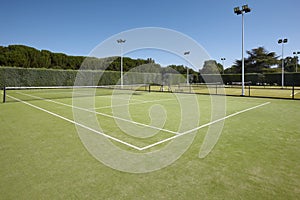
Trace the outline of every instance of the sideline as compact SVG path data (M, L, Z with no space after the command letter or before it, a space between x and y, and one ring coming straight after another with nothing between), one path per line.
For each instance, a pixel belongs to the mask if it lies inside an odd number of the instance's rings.
M200 129L208 126L221 121L235 116L260 107L270 104L270 102L266 102L246 109L239 111L224 117L205 124L190 130L186 131L182 133L177 133L176 135L152 144L142 147L138 147L134 145L116 138L103 133L91 128L79 123L74 121L47 110L39 107L30 103L26 102L12 96L8 95L11 98L15 100L47 113L79 126L108 138L120 143L128 146L132 148L140 151L148 149L176 138L196 131ZM64 103L61 103L57 102L57 103L62 104Z

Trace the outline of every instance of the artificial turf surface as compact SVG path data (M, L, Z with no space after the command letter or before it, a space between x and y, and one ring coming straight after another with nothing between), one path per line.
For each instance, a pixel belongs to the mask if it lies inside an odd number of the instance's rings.
M118 171L103 164L94 158L86 149L79 138L74 124L68 122L20 102L0 103L0 199L7 199L300 199L300 102L291 100L265 99L234 97L226 97L226 107L227 115L266 102L271 102L269 104L226 119L222 134L212 152L203 159L198 158L199 151L208 127L198 130L197 135L189 149L177 160L169 166L154 172L137 174ZM30 103L72 119L72 110L61 105L55 105L45 101L35 100ZM209 122L210 117L203 102L209 102L209 96L198 95L199 105L204 108L200 124ZM146 100L158 98L157 94L152 93L145 96L141 95L134 98ZM171 116L179 112L170 104L164 105ZM147 110L150 105L146 104L132 107L138 110ZM170 94L159 93L159 99L168 98ZM70 99L58 99L59 102L70 103ZM138 113L132 109L132 115L138 119ZM169 121L166 125L168 129L173 128ZM109 109L101 112L111 113ZM143 119L147 122L146 115Z

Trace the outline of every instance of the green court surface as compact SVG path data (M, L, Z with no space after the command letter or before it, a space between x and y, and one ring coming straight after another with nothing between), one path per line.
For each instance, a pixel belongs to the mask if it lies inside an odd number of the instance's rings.
M91 99L95 102L78 107L72 100L72 91L62 90L37 90L9 91L6 103L0 103L0 163L0 199L300 199L300 102L295 100L286 100L262 98L234 97L213 97L224 98L225 115L216 116L212 119L212 97L208 95L196 95L138 91L132 94L120 93L110 97L109 92L103 93L96 91L96 97L74 95L75 99ZM94 114L101 127L101 132L115 145L123 150L139 153L157 151L169 143L174 136L195 129L196 136L192 144L183 155L170 165L154 172L142 173L131 173L115 170L103 164L92 156L81 141L74 123L74 110L79 110L83 113ZM209 128L209 123L224 119L224 126L216 145L205 158L199 158L199 151ZM192 113L196 112L200 113L199 124L192 124L193 115L187 115L187 126L183 126L181 117L184 112ZM124 133L124 129L120 128L120 123L124 123L127 130L140 130L129 135ZM181 107L183 102L194 107ZM126 116L127 110L131 118ZM196 100L197 106L192 105Z

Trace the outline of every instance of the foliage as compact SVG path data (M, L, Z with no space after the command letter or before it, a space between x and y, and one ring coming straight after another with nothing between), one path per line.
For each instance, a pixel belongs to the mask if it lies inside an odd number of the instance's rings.
M7 47L0 46L0 66L10 66L24 68L36 68L59 69L71 69L76 70L80 68L87 70L101 70L116 71L120 71L121 57L117 56L105 58L101 58L81 56L71 56L61 53L54 53L45 49L40 51L34 48L22 45L10 45ZM156 73L169 73L167 69L162 67L158 64L151 58L146 59L134 59L127 57L123 57L123 72L142 70L139 66L150 65L146 68L143 68L143 72ZM174 69L179 73L186 74L185 68L181 65L174 65L166 67ZM191 74L197 73L190 69L189 68Z
M295 60L298 58L294 57L286 57L284 60L284 70L287 72L295 72L296 70L296 64L298 60ZM281 65L280 63L279 68L281 69ZM282 59L280 61L281 64L282 62ZM298 67L298 64L297 65Z
M48 68L71 69L78 69L85 58L86 57L80 56L68 56L64 54L60 53L53 53L49 51L45 50L40 51L34 48L22 45L10 45L7 47L0 47L0 66L12 66L26 68Z
M282 77L281 73L248 73L246 74L245 75L245 82L250 82L251 80L251 85L259 85L263 84L274 85L281 85L281 77ZM300 73L285 73L285 85L288 86L292 86L293 84L296 86L300 86ZM241 74L222 74L221 76L224 84L231 84L234 82L241 82ZM200 82L208 82L204 80L210 80L210 82L218 82L219 76L220 75L210 74L202 74L200 78Z
M216 60L208 60L204 62L204 66L203 67L200 71L201 74L218 74L223 72L223 66L215 61Z
M275 53L276 52L269 52L263 47L259 47L253 49L249 51L247 51L248 57L244 59L245 71L245 73L261 73L265 71L266 69L270 69L272 65L273 66L279 64L278 58ZM236 60L234 66L229 69L225 70L226 73L241 73L242 64L242 60Z
M99 79L98 83L92 83L90 84L107 85L120 84L120 72L104 70L72 70L50 69L22 68L14 67L0 67L0 88L4 86L69 86L73 86L75 82L76 76L84 79L97 80ZM168 73L164 73L152 71L149 71L151 69L157 64L150 64L150 69L145 68L134 68L142 71L130 71L124 73L124 84L150 84L154 83L159 84L176 84L184 82L184 76L180 74ZM77 76L77 73L80 73L80 76ZM143 69L149 70L147 72Z

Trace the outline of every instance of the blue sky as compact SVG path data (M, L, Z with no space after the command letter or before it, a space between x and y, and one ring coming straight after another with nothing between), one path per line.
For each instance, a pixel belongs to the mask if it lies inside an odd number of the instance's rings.
M183 1L165 0L118 0L102 0L98 1L92 0L80 1L72 0L29 0L25 1L9 0L1 0L0 20L1 24L0 35L0 45L5 46L12 44L22 44L34 47L38 49L45 49L57 52L61 52L71 55L87 55L100 43L110 37L123 31L135 28L148 27L161 27L175 30L191 37L205 48L211 57L219 62L221 57L226 57L225 66L231 66L235 59L241 59L241 16L236 16L233 12L234 7L247 4L252 8L252 12L245 15L245 51L262 45L269 51L274 51L277 55L281 55L281 47L276 43L279 38L285 37L290 40L285 46L285 55L292 55L292 51L300 51L300 0L294 0L220 0L187 0ZM182 59L177 59L164 53L145 51L130 54L128 56L144 58L151 57L157 62L163 65L172 64L185 64Z

